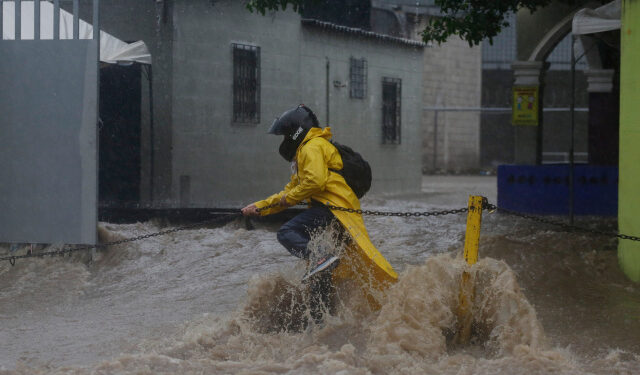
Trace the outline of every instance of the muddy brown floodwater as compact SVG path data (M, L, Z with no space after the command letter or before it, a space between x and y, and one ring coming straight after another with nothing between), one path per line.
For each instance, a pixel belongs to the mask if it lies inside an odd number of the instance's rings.
M372 240L400 274L399 282L387 292L380 310L372 312L347 284L340 287L336 312L321 325L310 325L292 332L283 329L291 319L304 319L305 313L293 301L304 293L299 281L305 266L287 253L276 241L277 224L257 223L255 230L247 230L240 220L221 227L188 230L108 249L91 261L85 256L19 260L14 267L0 263L0 374L337 374L640 374L640 289L622 275L617 265L616 239L580 233L563 233L545 225L497 213L484 213L480 243L480 261L474 268L476 295L472 344L465 346L452 345L460 276L464 266L461 259L466 217L460 214L426 218L364 217ZM365 209L403 211L426 211L466 207L468 194L483 195L496 202L496 177L426 176L420 194L366 197L362 204ZM155 222L122 225L100 223L100 237L105 241L162 230ZM577 225L615 230L614 218L578 218Z

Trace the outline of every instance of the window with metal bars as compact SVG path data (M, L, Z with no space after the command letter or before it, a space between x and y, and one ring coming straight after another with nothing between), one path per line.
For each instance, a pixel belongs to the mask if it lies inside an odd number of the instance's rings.
M356 98L361 99L365 98L366 93L367 77L367 62L365 58L357 59L352 57L350 60L350 98Z
M382 144L400 144L401 136L401 80L392 78L384 77L382 83L382 92L383 108L382 119L383 123L382 130Z
M233 121L237 123L260 123L260 47L242 44L232 43L233 57Z

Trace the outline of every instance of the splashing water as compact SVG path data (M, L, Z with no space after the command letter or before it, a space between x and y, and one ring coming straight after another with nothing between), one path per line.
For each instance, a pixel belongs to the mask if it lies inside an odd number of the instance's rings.
M108 249L91 262L86 256L19 261L14 268L0 264L0 374L109 374L113 373L186 374L216 373L305 374L550 374L640 374L638 309L640 292L617 271L611 240L557 232L497 215L484 218L480 261L471 269L475 287L472 343L463 347L452 343L457 324L456 312L461 275L466 266L460 257L464 230L464 217L429 218L418 221L401 218L365 218L373 241L400 272L399 281L380 297L382 308L373 312L355 284L344 282L337 286L336 309L322 324L310 324L307 286L300 282L306 265L287 254L275 240L276 225L259 223L257 230L247 231L240 221L222 227L191 230ZM432 194L428 192L420 197L370 199L366 207L390 210L428 210L441 208L427 203ZM158 225L151 223L121 225L101 224L101 239L111 240L159 230ZM315 249L335 241L335 232L318 233L311 244Z

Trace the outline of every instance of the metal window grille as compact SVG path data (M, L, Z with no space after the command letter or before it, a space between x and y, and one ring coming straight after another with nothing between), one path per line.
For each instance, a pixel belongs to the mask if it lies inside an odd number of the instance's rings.
M350 98L356 98L361 99L365 98L366 93L367 77L367 62L365 58L360 59L356 59L352 57L350 60Z
M233 121L240 123L260 123L260 47L233 43L232 45L233 53Z
M383 136L382 141L383 144L400 144L401 136L401 80L397 79L384 77L382 85L383 115L382 113L383 125L382 132Z

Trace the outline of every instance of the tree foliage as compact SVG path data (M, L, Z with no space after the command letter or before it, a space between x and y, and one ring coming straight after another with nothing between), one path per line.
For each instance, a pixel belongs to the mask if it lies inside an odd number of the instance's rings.
M247 9L252 12L256 11L264 16L267 11L271 11L286 10L287 6L291 4L293 11L299 12L303 4L304 0L249 0L246 5Z
M433 41L439 44L446 41L450 35L458 35L472 46L479 44L482 40L487 39L492 43L492 39L505 27L510 26L506 18L510 12L515 12L524 6L533 12L538 8L549 4L552 0L495 0L491 1L471 0L435 0L435 4L440 7L443 17L435 17L430 19L421 34L424 42Z
M446 41L452 35L457 35L468 42L470 46L476 45L487 38L491 44L493 38L505 27L510 26L507 17L510 13L515 12L522 8L526 8L532 12L551 3L554 0L435 0L435 5L440 8L442 16L430 18L425 29L420 33L424 42L435 42L439 44ZM246 6L251 12L256 11L263 15L268 11L285 10L290 4L293 10L299 12L306 1L313 1L318 2L318 0L249 0ZM559 0L565 3L575 3L577 0Z
M503 28L510 25L506 18L510 13L514 13L521 9L527 9L532 13L542 7L549 5L553 0L494 0L490 1L476 0L435 0L435 5L440 7L443 16L431 18L421 35L425 42L433 41L439 44L446 41L450 35L457 35L468 42L470 46L476 45L487 38L491 44L494 37L498 35ZM572 4L578 0L558 0L563 3Z

